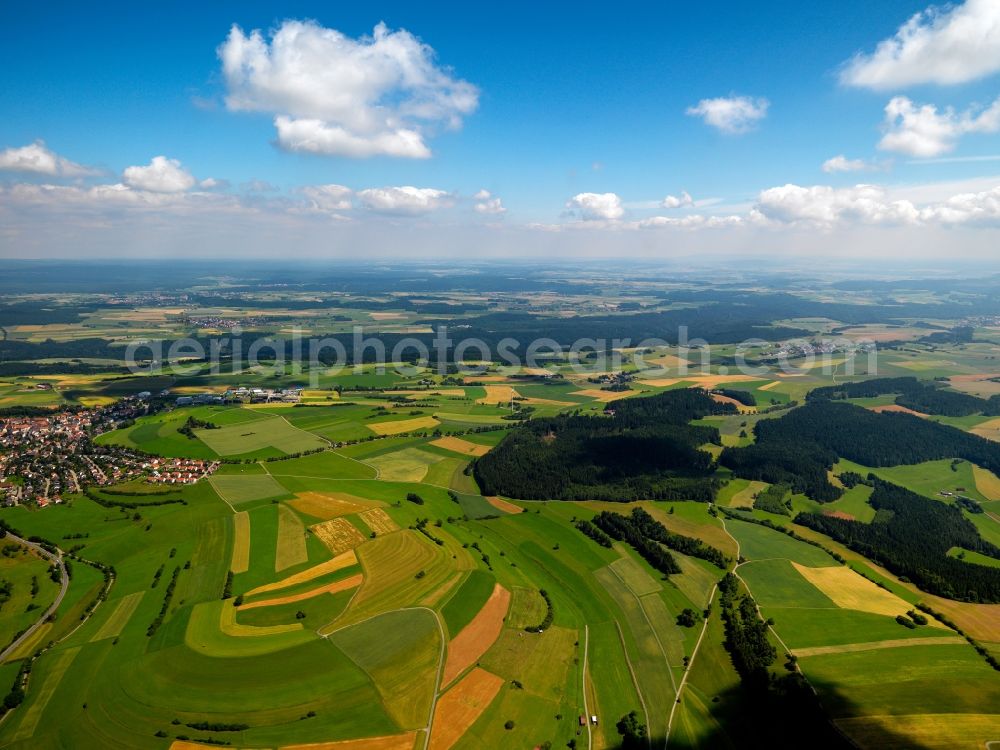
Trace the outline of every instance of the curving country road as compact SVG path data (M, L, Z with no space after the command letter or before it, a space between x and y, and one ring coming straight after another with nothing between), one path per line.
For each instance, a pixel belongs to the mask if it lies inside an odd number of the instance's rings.
M0 653L0 663L4 662L8 657L40 627L44 624L47 618L58 609L68 589L69 581L61 550L55 554L51 553L37 544L24 539L8 532L5 538L14 540L36 551L45 558L59 566L61 581L60 590L51 606L43 613L39 619L11 644Z

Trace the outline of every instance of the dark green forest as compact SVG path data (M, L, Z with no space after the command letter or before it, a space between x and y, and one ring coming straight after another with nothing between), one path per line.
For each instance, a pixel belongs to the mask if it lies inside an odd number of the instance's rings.
M475 476L483 492L530 500L554 499L565 500L590 499L625 501L640 499L667 499L712 500L718 487L711 455L697 447L706 443L720 444L719 432L713 427L689 425L689 421L713 414L735 414L733 405L716 403L706 392L683 388L646 398L615 401L609 405L608 416L567 415L529 421L509 433L498 446L475 463Z
M820 502L831 502L843 493L829 482L827 472L840 457L872 467L894 466L948 458L962 458L995 472L1000 472L1000 445L956 428L903 413L879 413L847 403L821 400L812 400L804 406L793 410L779 418L759 421L754 429L756 443L742 448L725 448L719 461L739 477L776 483L784 483Z
M985 399L968 394L946 389L934 383L919 380L914 377L877 378L876 379L816 388L807 395L808 400L815 401L857 398L869 398L898 393L895 403L922 413L955 417L960 417L981 414L988 416L1000 415L1000 395Z

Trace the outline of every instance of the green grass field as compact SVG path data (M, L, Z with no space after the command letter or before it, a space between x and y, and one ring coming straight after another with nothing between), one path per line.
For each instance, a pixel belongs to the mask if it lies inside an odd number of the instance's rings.
M214 476L209 479L212 486L222 499L234 506L259 500L282 496L288 494L287 490L270 475L266 474L261 475L252 474L248 475L230 475Z
M448 599L440 611L449 634L455 635L470 622L492 593L495 583L495 577L486 571L481 569L472 570L469 575Z
M726 648L717 604L708 599L725 571L699 559L672 552L682 572L665 578L624 543L605 549L574 529L573 522L602 510L628 512L628 504L524 502L525 513L505 514L483 498L465 469L469 459L418 435L376 438L368 425L433 415L468 442L493 447L507 430L463 433L479 425L509 426L496 406L477 404L484 387L442 386L394 406L398 393L344 390L338 398L312 397L316 405L259 408L202 407L164 412L99 439L166 455L248 458L248 463L224 464L210 480L176 490L189 504L152 506L126 512L79 497L40 512L21 507L0 510L12 527L116 567L111 593L90 618L80 618L103 584L100 573L79 563L60 613L18 657L58 640L34 665L25 703L0 724L0 748L165 748L181 734L194 741L223 740L237 747L274 747L390 735L427 726L442 650L477 615L498 582L513 595L497 641L484 643L475 663L503 682L494 700L476 709L455 749L585 745L576 720L585 710L601 717L593 732L595 750L617 746L616 720L635 709L660 744L674 709L670 747L739 748L755 718L743 714L739 679ZM973 649L940 626L903 627L890 615L839 606L792 565L834 569L838 564L823 550L762 526L712 516L706 503L675 501L642 503L666 527L748 560L737 571L773 626L779 655L771 673L785 674L779 637L789 649L832 649L835 653L806 652L799 665L837 719L953 713L966 718L1000 703L1000 678ZM13 582L13 598L0 608L0 633L14 633L34 620L27 603L50 601L55 591L44 562L0 555L0 579ZM978 498L972 466L945 461L876 471L945 503L941 488ZM326 501L359 535L354 557L335 569L320 568L333 554L308 526L321 521ZM603 406L575 393L579 382L515 384L522 396L573 405L538 404L539 413ZM870 489L860 485L826 506L794 496L795 510L837 510L871 522ZM760 391L765 381L748 384L761 404L799 398L823 376L812 374ZM908 609L921 593L854 556L851 567L885 583ZM366 370L322 385L402 386L405 378ZM719 494L718 505L746 506L762 485L734 479ZM764 414L710 420L732 442ZM394 522L374 537L359 513L377 507ZM178 432L190 415L217 425L191 439ZM249 724L249 729L222 733L188 727L199 722ZM543 588L551 598L553 619L542 634L525 632L547 617ZM983 538L1000 539L1000 524L980 513ZM318 492L317 505L302 512L295 496ZM694 628L676 624L683 608L699 614ZM0 666L0 680L13 680L19 660ZM245 514L249 535L238 531L233 511ZM969 564L996 562L965 551ZM868 469L840 461L834 472ZM194 375L183 385L196 388L208 378ZM160 618L174 569L177 582ZM30 597L31 576L40 580L38 597ZM710 611L703 639L701 612Z
M265 419L261 419L224 426L217 429L199 429L194 432L207 446L221 456L233 456L252 455L272 450L285 455L324 447L327 443L317 436L294 426L284 418L277 416L270 416Z
M0 542L0 582L10 585L10 598L0 606L0 648L4 647L14 639L15 635L31 625L53 602L58 591L58 585L50 579L48 562L23 545L7 542Z
M437 672L441 657L442 638L435 613L425 609L408 609L390 612L334 632L328 638L372 679L392 717L401 728L412 729L426 725L435 688Z

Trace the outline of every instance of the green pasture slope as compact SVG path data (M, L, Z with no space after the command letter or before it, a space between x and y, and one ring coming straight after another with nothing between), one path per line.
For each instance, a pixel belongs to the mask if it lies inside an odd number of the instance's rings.
M616 719L635 709L659 746L668 734L676 747L741 747L752 723L741 711L740 682L726 649L714 588L725 571L703 560L672 552L682 572L665 578L625 543L603 548L573 526L603 509L626 513L630 508L611 503L524 502L525 513L505 514L483 498L468 471L470 459L431 445L433 434L376 438L366 426L392 408L394 417L438 416L443 433L503 422L497 408L476 404L477 388L466 388L464 397L414 394L414 405L397 407L369 392L344 392L341 405L268 408L208 407L170 411L100 438L159 454L233 458L210 479L169 494L125 497L146 506L127 511L99 506L83 496L44 510L2 509L0 517L26 535L38 535L116 569L116 582L90 618L80 618L103 584L99 573L79 562L59 616L32 647L56 641L34 664L24 703L0 722L0 748L164 748L179 737L257 748L422 731L436 695L442 649L475 618L497 583L512 594L499 637L474 662L503 680L498 695L484 709L455 748L564 746L574 738L583 747L576 718L585 710L601 718L592 730L594 748L616 747ZM1000 675L950 630L923 625L907 629L889 615L840 605L795 568L840 568L830 553L763 526L717 516L708 504L677 501L642 504L670 530L698 538L744 560L735 571L774 626L770 636L779 655L771 673L781 677L784 649L803 652L798 664L835 720L848 723L893 714L970 716L1000 704ZM359 561L332 572L310 573L335 555L313 532L292 540L288 534L320 522L287 503L306 492L383 510L401 529L370 539L370 528L348 504L336 524L346 523ZM946 503L939 489L976 491L970 466L945 462L877 471ZM231 575L238 511L248 518L248 569ZM18 611L26 608L23 584L33 573L0 557L0 579L11 578ZM862 485L827 507L872 521ZM565 386L518 385L524 394L588 407ZM14 632L32 619L7 605L0 607L0 628ZM178 432L189 415L219 425L189 438ZM732 440L758 417L742 416L719 425ZM492 447L506 432L463 433L470 442ZM10 681L27 650L0 667L0 679ZM793 518L743 510L746 516L791 526ZM291 564L277 571L288 544L305 542ZM749 484L740 480L722 491L722 506ZM363 584L331 594L322 589L360 577ZM886 576L890 588L906 592L905 609L920 597ZM697 613L693 628L677 624L684 608ZM796 495L796 511L819 507ZM183 498L187 504L154 505L161 499ZM46 578L37 598L55 594ZM885 576L854 559L850 567ZM835 471L867 469L840 462ZM983 513L976 525L996 523Z
M271 746L386 734L424 726L434 688L442 632L451 638L473 619L497 581L513 594L513 603L499 640L478 662L504 680L504 687L475 723L464 742L536 744L570 740L583 705L585 640L592 687L591 709L604 716L621 715L661 695L669 702L695 635L672 624L680 606L701 606L672 585L635 597L625 584L610 592L604 581L614 566L629 581L656 580L657 575L628 549L604 550L571 527L572 506L538 503L537 511L508 516L481 498L463 470L468 460L427 445L432 438L389 438L292 459L228 465L210 480L171 493L188 504L154 505L127 512L99 506L82 496L41 513L14 508L1 514L14 528L61 542L67 532L83 534L81 555L113 565L119 574L109 597L80 628L39 658L24 704L0 724L0 745L14 747L162 747L178 736L223 739L239 746ZM250 570L233 576L228 591L234 596L306 571L332 554L309 534L306 561L277 573L278 505L304 491L376 500L402 529L429 517L429 533L445 543L442 550L420 535L414 537L438 562L423 564L427 575L366 568L365 542L359 550L362 565L246 598L247 602L300 595L361 572L386 593L355 599L355 591L319 595L286 604L235 611L232 599L222 599L233 554L233 509L248 512ZM104 438L178 454L205 454L207 433L259 430L285 423L298 432L312 406L300 420L236 409L198 409L199 418L221 425L191 440L176 432L183 419L147 419L149 438L131 428ZM693 599L705 600L715 578L695 563L681 578ZM543 634L526 634L523 628L541 623L547 610L538 590L549 591L555 619ZM412 467L413 454L427 458L422 482L390 480ZM213 436L215 452L238 451L241 458L260 450L246 440L227 447ZM196 728L202 724L248 725L225 734ZM639 627L642 610L653 614L657 633ZM503 433L482 433L469 436L490 445ZM464 492L448 495L456 475L465 480ZM636 688L625 655L644 677ZM405 501L408 492L421 496L423 505ZM364 607L361 621L349 615L354 607ZM376 479L376 470L388 467L390 478ZM313 425L322 432L327 414Z

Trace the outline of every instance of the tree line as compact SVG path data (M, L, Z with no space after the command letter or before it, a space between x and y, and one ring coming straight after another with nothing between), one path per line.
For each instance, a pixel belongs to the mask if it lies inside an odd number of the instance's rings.
M974 602L1000 602L1000 568L974 564L948 556L948 550L957 547L1000 559L1000 548L980 536L978 530L957 508L923 496L872 475L869 479L874 487L869 503L877 512L876 521L867 523L815 513L798 514L794 522L829 536L930 593L948 598Z

